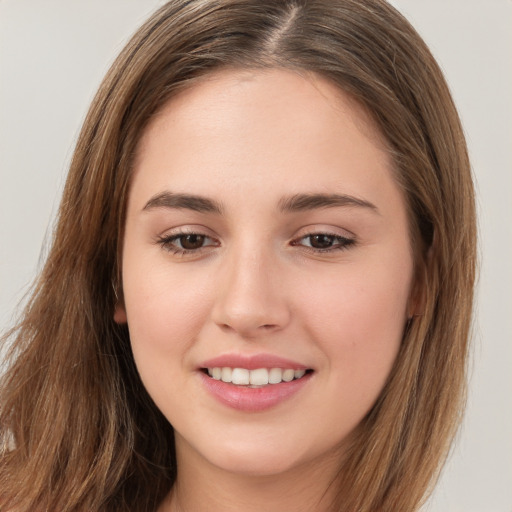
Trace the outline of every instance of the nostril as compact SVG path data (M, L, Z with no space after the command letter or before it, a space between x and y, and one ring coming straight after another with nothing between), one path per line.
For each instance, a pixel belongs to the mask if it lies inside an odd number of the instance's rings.
M240 321L240 319L234 319L232 324L228 323L219 323L218 325L222 331L227 332L236 332L245 337L251 338L252 337L256 337L259 335L279 329L279 325L274 323L272 324L262 324L260 325L256 322L253 323Z

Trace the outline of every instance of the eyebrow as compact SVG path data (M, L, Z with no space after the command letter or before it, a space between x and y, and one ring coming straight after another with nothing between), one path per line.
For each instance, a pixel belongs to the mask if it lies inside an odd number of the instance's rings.
M372 210L376 213L379 213L377 207L369 201L348 195L340 194L328 194L319 193L315 194L297 194L283 199L279 201L279 209L283 212L295 212L306 211L316 209L336 207L357 207L366 208Z
M146 204L143 209L144 211L158 208L187 209L203 213L212 213L221 215L223 211L222 205L215 201L201 196L188 194L174 193L167 191L165 191L152 197Z
M278 204L279 210L285 213L289 213L336 207L358 207L370 209L378 213L378 208L370 202L353 196L342 194L332 194L317 193L313 194L297 194L281 199ZM169 191L165 191L152 197L144 206L143 211L161 208L180 209L187 209L203 213L210 213L222 215L223 210L222 204L214 200L198 195L178 193L173 193Z

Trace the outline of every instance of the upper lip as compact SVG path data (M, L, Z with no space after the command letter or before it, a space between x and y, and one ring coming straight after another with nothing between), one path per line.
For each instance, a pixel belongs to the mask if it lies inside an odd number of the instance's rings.
M310 367L289 359L270 354L261 353L252 355L236 354L224 354L205 361L200 364L200 368L210 368L221 367L242 368L252 370L262 368L275 368L301 370L308 370Z

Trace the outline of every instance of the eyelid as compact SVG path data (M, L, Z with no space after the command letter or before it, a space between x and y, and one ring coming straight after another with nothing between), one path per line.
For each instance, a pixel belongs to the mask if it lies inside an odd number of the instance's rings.
M202 251L207 250L212 247L217 247L221 244L216 237L210 234L210 230L201 226L183 226L164 231L163 233L156 236L155 243L161 246L165 250L171 253L179 256L192 255L199 255ZM182 236L194 235L201 236L213 242L195 249L187 249L178 247L171 244Z
M185 223L181 224L177 224L173 226L169 226L159 232L157 236L165 236L177 234L203 234L209 236L215 236L211 229L202 224L190 223Z
M319 224L312 224L304 226L297 230L297 235L293 238L298 238L309 235L314 234L324 234L333 236L337 236L349 239L355 239L357 238L355 233L345 228L338 226L327 224L317 223Z
M330 254L349 249L349 248L357 244L357 237L352 233L344 229L316 225L314 226L308 226L299 230L299 233L290 242L291 246L299 247L303 250L316 254ZM321 248L303 244L300 242L309 237L317 236L315 235L320 235L334 238L334 239L338 241L329 247ZM343 234L339 232L343 230Z
M356 241L355 239L342 236L325 233L312 233L312 234L303 236L296 239L291 242L291 246L299 246L306 250L316 253L326 253L338 251L345 250L354 245L355 245ZM321 235L331 237L336 241L332 246L323 248L318 248L311 245L305 245L300 243L300 241L309 237L315 236L316 235Z
M317 254L325 254L332 253L347 249L356 244L357 240L356 236L347 230L336 227L335 228L316 225L301 228L293 238L288 243L293 247L298 247L305 251ZM210 234L210 230L203 226L189 226L177 227L166 231L155 238L155 243L159 245L168 252L179 256L194 255L198 255L213 248L221 245L217 237ZM174 244L174 242L189 235L194 235L203 237L210 242L197 248L187 249ZM332 245L327 247L316 247L301 242L305 239L320 235L335 239Z

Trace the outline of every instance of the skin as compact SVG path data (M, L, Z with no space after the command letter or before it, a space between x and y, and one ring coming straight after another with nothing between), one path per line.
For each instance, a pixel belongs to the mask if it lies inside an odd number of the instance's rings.
M334 486L330 487L353 431L375 403L393 366L411 307L413 260L404 198L393 177L392 164L383 140L363 110L339 89L321 77L280 70L222 70L174 97L146 128L138 148L127 213L122 265L124 302L116 307L115 320L128 323L135 360L146 389L175 429L178 464L177 484L160 510L267 510L328 510ZM314 370L310 380L292 397L267 410L255 413L235 410L218 402L205 390L197 368L201 362L225 353L257 354L264 352L291 359ZM296 194L348 195L362 203L282 211L283 201ZM214 201L222 212L196 211L187 207L173 208L147 202L164 192L196 195ZM175 253L187 238L175 238L182 232L204 234L204 244L185 254ZM312 234L324 234L324 251L315 250Z

